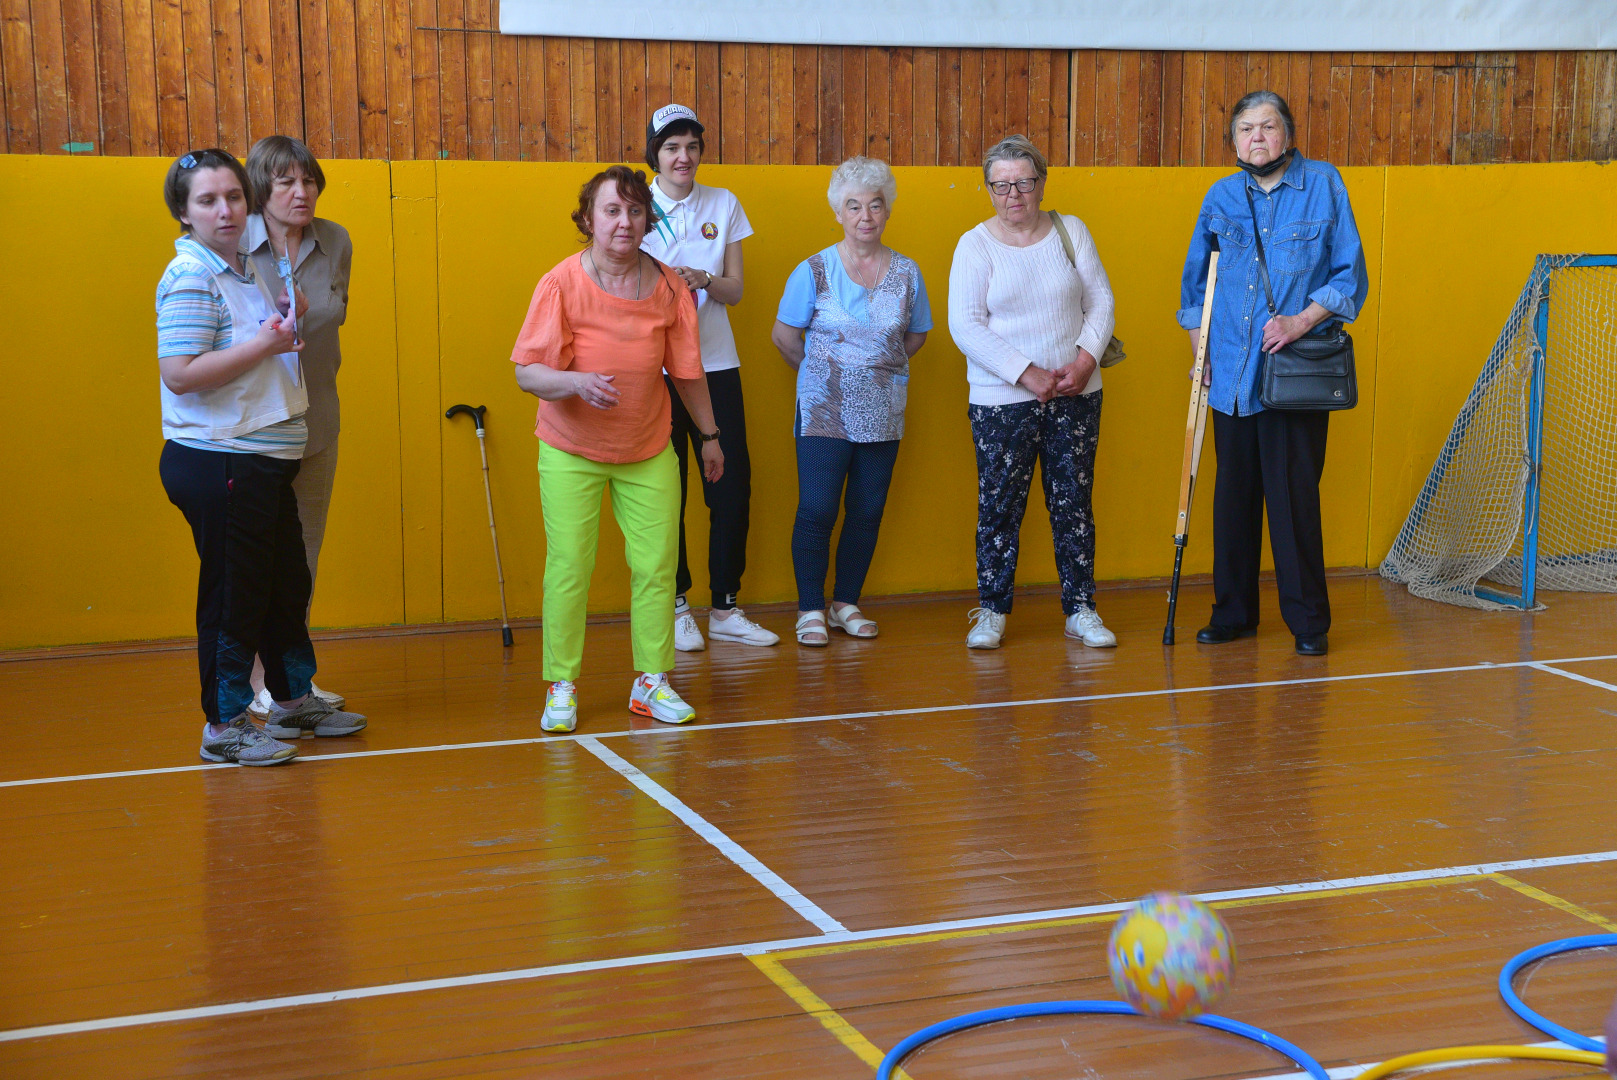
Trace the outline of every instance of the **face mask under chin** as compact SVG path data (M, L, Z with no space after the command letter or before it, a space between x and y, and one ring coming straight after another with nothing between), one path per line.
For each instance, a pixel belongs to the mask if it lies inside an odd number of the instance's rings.
M1239 168L1250 175L1258 177L1266 177L1280 171L1289 163L1296 153L1296 147L1291 147L1281 155L1263 165L1259 166L1238 159L1237 163Z

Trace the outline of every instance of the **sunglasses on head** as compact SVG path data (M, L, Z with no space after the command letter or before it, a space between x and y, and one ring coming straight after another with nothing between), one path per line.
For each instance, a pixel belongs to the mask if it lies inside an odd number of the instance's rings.
M177 165L184 170L189 170L205 166L214 167L225 164L224 155L215 150L192 151L179 158Z

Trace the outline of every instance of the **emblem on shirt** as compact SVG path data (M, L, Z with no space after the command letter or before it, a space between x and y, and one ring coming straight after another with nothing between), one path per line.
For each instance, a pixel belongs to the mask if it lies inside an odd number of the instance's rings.
M718 233L718 229L715 223L710 222L702 224L700 232L704 239L711 240L716 239Z

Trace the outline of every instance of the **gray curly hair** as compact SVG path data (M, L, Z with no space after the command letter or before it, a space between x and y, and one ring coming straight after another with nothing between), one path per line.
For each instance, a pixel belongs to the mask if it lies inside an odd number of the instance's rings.
M1038 179L1046 179L1048 167L1047 159L1026 136L1021 134L1014 134L1006 137L989 149L983 161L984 180L988 180L991 168L996 162L1016 160L1025 160L1032 164Z
M889 166L882 160L857 155L841 163L833 173L828 188L828 200L833 211L840 211L843 198L848 191L865 190L879 192L890 208L896 197L896 180Z

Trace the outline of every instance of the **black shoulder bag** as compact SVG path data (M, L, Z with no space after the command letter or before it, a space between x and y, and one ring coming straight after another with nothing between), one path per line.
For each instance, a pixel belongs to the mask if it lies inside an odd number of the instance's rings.
M1320 336L1307 336L1297 339L1275 353L1263 353L1264 366L1261 379L1260 399L1264 408L1285 411L1332 411L1354 408L1358 400L1353 345L1350 335L1338 324L1333 331ZM1267 269L1265 253L1251 192L1247 189L1246 194L1253 221L1260 279L1264 289L1270 318L1278 314Z

